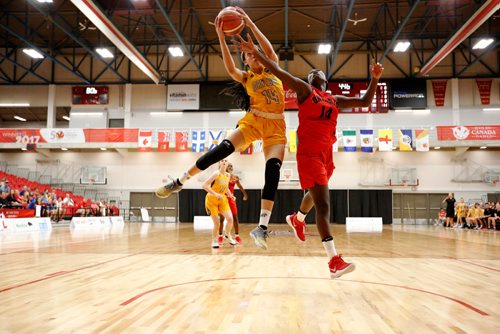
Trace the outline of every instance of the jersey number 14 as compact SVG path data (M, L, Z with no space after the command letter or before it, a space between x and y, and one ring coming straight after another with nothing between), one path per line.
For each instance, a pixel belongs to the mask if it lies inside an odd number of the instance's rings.
M320 118L329 119L330 119L333 109L332 108L328 108L325 112L325 106L322 106L322 111L320 117Z

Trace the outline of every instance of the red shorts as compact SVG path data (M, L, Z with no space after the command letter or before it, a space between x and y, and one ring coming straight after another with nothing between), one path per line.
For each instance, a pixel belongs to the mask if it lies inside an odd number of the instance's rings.
M333 161L332 150L331 148L319 153L297 153L297 166L301 187L301 188L305 190L317 185L327 185L329 180L333 173L335 167Z
M238 215L238 211L237 207L236 202L228 198L228 202L231 212L233 216L237 216Z

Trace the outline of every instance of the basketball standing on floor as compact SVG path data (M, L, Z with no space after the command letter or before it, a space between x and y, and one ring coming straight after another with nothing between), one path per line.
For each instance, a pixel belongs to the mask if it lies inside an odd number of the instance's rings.
M233 198L233 196L228 189L230 175L226 172L228 163L226 160L221 160L219 164L219 170L213 173L203 184L203 188L207 193L205 200L205 205L207 213L211 218L214 224L212 235L212 248L219 248L223 241L220 234L218 239L217 237L219 230L219 213L226 219L226 233L228 233L228 240L231 245L235 245L236 243L229 233L231 230L233 222L232 215L228 202L228 198Z
M336 251L329 227L330 215L328 182L334 170L332 154L332 146L336 140L335 133L339 108L368 107L371 103L376 90L377 84L383 70L382 66L372 61L370 68L372 79L366 93L360 98L351 98L340 96L334 96L326 92L327 82L325 74L319 70L312 70L308 75L308 83L307 83L283 70L278 65L256 49L249 34L247 42L240 37L238 41L234 41L242 51L253 54L261 63L297 93L297 98L299 106L298 146L297 155L297 166L302 189L308 190L301 204L301 208L303 217L314 205L316 209L316 223L324 247L329 258L330 278L336 278L355 269L354 264L346 263ZM287 217L287 221L293 229L295 234L299 240L305 241L305 223L294 215Z
M156 194L160 197L167 197L174 192L179 192L184 184L193 176L206 169L213 164L225 158L237 150L248 147L255 140L262 139L266 163L265 172L265 184L262 192L260 217L258 225L250 234L257 246L267 250L267 230L279 181L281 164L283 160L286 141L286 127L284 119L284 91L281 81L254 58L253 54L242 53L243 60L248 69L244 71L238 69L235 65L229 49L226 43L221 21L216 19L215 25L221 48L224 65L230 76L239 84L240 90L235 92L236 97L241 103L240 108L249 111L238 123L238 128L234 131L215 148L202 156L180 177L157 189ZM260 47L273 64L277 64L278 58L269 41L241 8L237 8L247 27L251 30L258 42Z

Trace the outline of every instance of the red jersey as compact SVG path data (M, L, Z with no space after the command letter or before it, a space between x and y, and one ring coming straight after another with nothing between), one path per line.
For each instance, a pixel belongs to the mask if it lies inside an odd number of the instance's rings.
M234 195L234 189L236 184L236 180L233 178L231 178L228 184L228 187L230 191L230 193Z
M317 89L311 86L312 92L302 104L299 104L299 124L297 132L298 138L298 154L319 153L332 149L332 145L337 141L335 136L337 120L339 111L335 97L330 94Z

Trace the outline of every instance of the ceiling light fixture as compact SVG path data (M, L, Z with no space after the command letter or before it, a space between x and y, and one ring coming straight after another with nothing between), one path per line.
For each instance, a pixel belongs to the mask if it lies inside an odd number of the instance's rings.
M43 59L44 57L41 53L34 49L23 49L23 52L29 56L35 59Z
M332 44L319 44L318 49L318 54L329 54L331 51Z
M472 48L475 49L483 49L487 48L490 44L494 42L494 39L490 38L486 38L488 39L482 39L477 42Z
M0 107L29 107L30 105L30 103L0 103Z
M394 52L406 52L408 49L410 45L410 42L408 41L399 41L394 48Z
M24 122L28 121L24 118L17 115L14 115L14 119Z
M70 117L65 115L63 116L62 117L62 118L68 121L70 121Z
M180 57L184 56L184 54L181 48L177 46L173 46L175 47L169 47L168 50L171 56L176 57Z
M112 54L109 50L110 49L105 48L95 48L96 52L103 58L114 58L113 52Z

